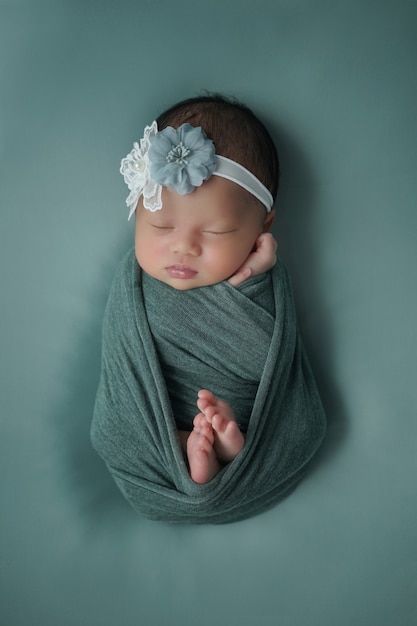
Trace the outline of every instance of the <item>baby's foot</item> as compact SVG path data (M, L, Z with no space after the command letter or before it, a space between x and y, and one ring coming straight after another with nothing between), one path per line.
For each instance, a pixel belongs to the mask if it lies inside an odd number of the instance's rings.
M204 484L209 482L220 471L221 467L213 447L214 439L213 427L207 421L204 415L201 413L194 418L194 429L190 434L187 441L187 456L189 464L191 477L193 481L199 484Z
M213 393L207 390L200 390L198 397L197 406L204 415L207 421L212 426L214 433L214 441L213 446L219 460L224 463L228 463L233 460L242 449L245 443L245 438L243 434L239 429L238 425L235 419L233 411L227 403L215 397Z

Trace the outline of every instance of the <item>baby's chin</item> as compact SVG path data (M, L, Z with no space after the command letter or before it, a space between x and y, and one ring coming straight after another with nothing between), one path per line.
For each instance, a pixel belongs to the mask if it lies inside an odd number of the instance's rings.
M216 284L218 284L227 280L227 277L218 279L205 279L199 275L194 278L188 279L177 279L161 277L153 277L162 282L179 291L187 291L195 289L200 289L206 287L210 287Z
M195 289L199 289L212 286L218 283L224 281L210 282L196 282L181 280L163 280L160 282L163 282L176 290L181 291L189 291Z

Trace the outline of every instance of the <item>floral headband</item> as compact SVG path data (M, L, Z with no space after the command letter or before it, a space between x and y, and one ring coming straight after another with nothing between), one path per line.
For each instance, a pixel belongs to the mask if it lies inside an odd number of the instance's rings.
M162 185L182 195L190 193L213 175L223 177L236 183L254 195L270 213L273 203L273 197L269 191L256 176L237 162L222 156L216 155L213 142L207 138L201 127L194 127L186 123L176 129L168 127L158 132L156 120L150 126L146 126L140 144L134 141L134 148L121 162L120 171L130 192L126 202L129 208L129 221L135 210L139 199L142 194L145 208L153 212L162 209Z

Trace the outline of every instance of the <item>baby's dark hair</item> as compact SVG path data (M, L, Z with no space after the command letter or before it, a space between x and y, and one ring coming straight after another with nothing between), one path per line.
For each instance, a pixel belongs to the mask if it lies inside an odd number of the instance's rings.
M157 117L158 130L162 130L168 126L176 128L187 122L194 126L201 126L207 137L211 139L215 146L216 154L229 158L239 163L254 174L269 190L275 201L279 182L279 160L277 150L269 133L264 125L247 106L236 100L219 94L211 94L184 100L176 104Z

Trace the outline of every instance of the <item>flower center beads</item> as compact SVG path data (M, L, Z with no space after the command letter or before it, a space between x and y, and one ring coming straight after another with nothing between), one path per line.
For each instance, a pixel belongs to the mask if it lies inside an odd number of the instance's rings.
M169 151L166 157L167 162L175 162L182 165L188 165L188 161L186 157L191 153L191 150L185 146L181 140L180 142Z

